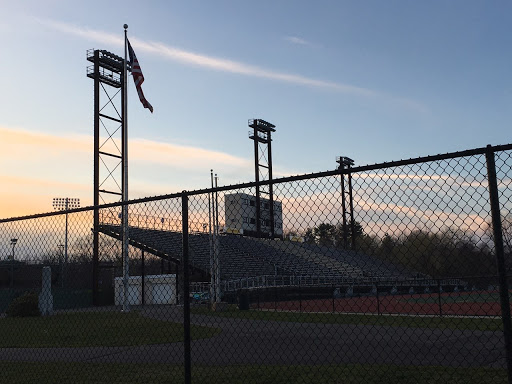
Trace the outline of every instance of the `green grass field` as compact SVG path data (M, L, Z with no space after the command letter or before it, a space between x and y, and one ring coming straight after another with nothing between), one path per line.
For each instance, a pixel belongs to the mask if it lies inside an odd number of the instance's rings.
M236 306L230 306L227 311L221 312L213 312L205 307L199 307L193 308L192 313L213 316L240 318L258 320L277 321L307 323L342 324L375 325L418 328L460 329L488 331L502 331L502 319L482 318L448 317L422 316L376 315L329 313L313 313L285 312L268 310L264 311L258 310L248 310L244 311L238 310Z
M216 383L245 384L284 384L292 383L315 384L319 383L390 384L412 383L423 384L442 383L465 384L487 384L506 383L506 370L479 368L413 367L403 367L388 365L353 365L278 366L274 365L259 366L255 365L225 366L192 366L192 382L210 384ZM0 363L0 369L2 373L2 382L34 384L49 383L87 383L104 384L121 383L125 384L146 383L159 384L184 382L183 366L160 364L110 364L88 363L59 363L45 362L43 363Z
M122 313L117 312L71 312L47 317L5 318L0 319L0 348L21 347L85 347L108 346L127 346L168 343L183 341L183 326L180 324L152 319L142 316L137 312ZM194 339L211 337L220 332L221 329L191 325L191 334Z
M433 383L457 383L472 384L505 383L508 376L504 369L350 364L330 365L245 365L211 366L192 364L192 383L201 383L267 384L302 383L306 384L327 383L383 384L408 383L428 384ZM178 342L183 341L183 328L181 324L157 320L141 316L136 310L129 313L102 312L73 312L46 317L26 318L0 318L0 347L66 347L129 346ZM38 362L5 362L0 362L1 382L10 383L106 383L179 383L184 381L183 365L164 364L61 362L42 361ZM488 319L438 318L399 316L379 316L297 313L265 311L241 311L232 305L227 312L211 312L206 308L193 308L195 314L262 320L319 323L346 324L365 324L412 327L495 330L500 330L501 321ZM191 326L192 339L212 337L221 331L217 328Z

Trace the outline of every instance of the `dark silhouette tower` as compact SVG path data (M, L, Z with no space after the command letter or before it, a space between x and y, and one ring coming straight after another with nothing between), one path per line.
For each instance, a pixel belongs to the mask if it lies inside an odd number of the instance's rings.
M354 217L353 206L352 183L350 168L354 165L354 161L347 157L341 156L336 158L336 161L339 165L338 170L342 171L341 176L342 209L343 240L343 245L345 249L349 249L348 242L348 238L349 232L351 241L350 248L355 250L356 244L356 231ZM347 214L351 222L347 223Z
M265 233L271 238L275 237L274 199L273 193L272 174L272 168L271 133L275 131L275 125L260 119L249 119L248 126L254 129L249 132L249 138L254 141L255 177L256 183L268 180L268 185L261 186L257 183L256 188L256 237L263 236L261 228L263 223L265 227L268 221L270 231ZM268 215L262 215L261 202L261 194L268 196L269 203L268 205L269 211Z
M87 77L94 79L94 188L93 192L94 208L93 231L93 304L98 306L99 278L99 236L100 214L98 206L102 204L122 201L124 183L122 171L126 160L123 151L124 145L123 124L125 117L124 106L124 79L123 71L124 59L105 50L87 50L87 60L94 65L87 67ZM102 211L102 221L115 222L119 220L119 212L112 208L107 211Z

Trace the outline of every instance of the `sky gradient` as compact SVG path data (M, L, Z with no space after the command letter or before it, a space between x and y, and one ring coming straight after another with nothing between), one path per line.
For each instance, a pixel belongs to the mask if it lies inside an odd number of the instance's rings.
M86 77L86 51L91 48L104 49L123 55L123 23L129 24L128 34L145 76L143 89L155 112L151 114L140 105L131 79L129 84L130 198L134 198L208 187L211 167L220 175L220 185L254 180L253 148L248 136L247 119L262 118L276 125L273 144L274 175L279 176L335 169L335 156L349 156L359 165L509 143L512 117L512 53L512 3L505 1L488 2L467 0L418 2L404 1L279 1L241 2L114 1L0 1L0 41L2 49L0 111L0 218L50 211L53 197L79 197L85 206L92 203L93 159L93 81Z

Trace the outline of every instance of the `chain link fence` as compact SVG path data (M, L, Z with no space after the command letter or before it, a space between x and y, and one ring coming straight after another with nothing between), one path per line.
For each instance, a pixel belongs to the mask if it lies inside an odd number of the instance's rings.
M345 163L333 171L135 200L128 202L127 255L123 255L122 205L116 204L0 220L0 364L5 382L216 383L446 383L511 383L512 340L508 283L512 264L512 145L357 167Z

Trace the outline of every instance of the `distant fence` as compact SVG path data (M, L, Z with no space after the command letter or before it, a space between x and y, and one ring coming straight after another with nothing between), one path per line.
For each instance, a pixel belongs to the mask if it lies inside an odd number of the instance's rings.
M316 276L277 276L269 275L246 278L235 280L222 281L222 291L227 292L235 292L244 289L255 289L273 287L307 287L311 286L344 287L377 287L378 285L396 287L436 287L440 286L453 291L455 288L463 290L471 289L464 280L455 278L441 279L410 278L402 277L379 277L357 278L343 277L335 278ZM209 284L192 283L191 286L194 291L201 291L208 292L210 288Z

